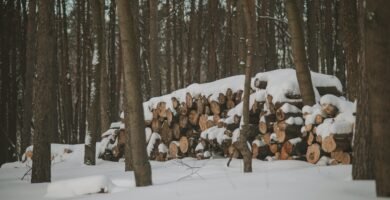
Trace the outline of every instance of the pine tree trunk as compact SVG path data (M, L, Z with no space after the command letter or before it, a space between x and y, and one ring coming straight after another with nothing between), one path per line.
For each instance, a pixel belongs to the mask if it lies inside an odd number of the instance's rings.
M193 52L193 48L192 44L194 43L195 27L195 1L191 1L191 5L190 10L191 8L190 14L189 31L188 29L187 36L187 57L186 59L187 63L185 73L185 83L184 85L185 87L192 83L192 78L192 62Z
M98 63L97 65L99 69L100 77L99 83L96 87L100 89L99 95L100 119L100 126L97 133L97 137L100 138L100 132L108 129L110 125L109 116L109 99L108 76L106 58L106 54L105 27L104 29L105 21L105 14L104 10L105 8L105 4L104 0L95 0L91 2L93 19L94 29L96 31L97 41L97 55Z
M54 114L56 98L55 94L53 74L55 66L53 60L55 56L54 45L55 41L54 20L54 2L50 0L43 0L38 3L39 9L37 39L38 46L37 47L37 65L33 82L34 86L33 105L35 127L34 136L34 151L31 183L51 182L51 161L50 136L51 133L56 132L57 127L53 127L53 120L56 116Z
M268 28L267 37L268 41L267 52L268 57L267 68L272 70L277 69L277 61L278 63L277 56L276 44L275 33L275 20L269 20L268 23ZM275 14L276 4L275 0L270 0L269 5L269 16L273 18L275 17L274 12Z
M120 83L120 76L118 76L118 69L116 61L116 4L115 0L111 0L110 5L109 16L110 20L109 23L108 54L108 70L110 82L109 86L109 91L110 95L106 98L109 98L110 112L109 114L110 118L110 122L113 122L118 120L119 116L119 97L120 91L116 88L118 80Z
M139 53L134 51L136 46L136 36L134 30L134 23L130 5L127 0L118 0L118 9L121 41L122 45L122 56L124 67L124 72L126 101L125 104L126 131L130 138L130 143L126 145L126 151L131 151L133 163L136 186L145 186L152 185L151 168L146 151L144 129L145 131L143 112L141 90L140 84L138 80L139 68L137 64L136 54Z
M25 150L31 143L31 126L33 113L32 112L32 107L33 77L35 65L35 58L36 46L35 41L36 41L35 37L36 33L36 12L31 12L36 6L36 0L30 0L28 5L29 9L28 18L27 30L26 57L26 63L25 82L23 102L24 109L23 116L23 128L21 138L21 153L23 154Z
M172 39L171 19L170 15L171 15L170 5L170 1L168 0L166 1L166 5L165 7L167 16L166 17L166 26L165 24L166 30L166 66L167 70L166 77L166 83L167 93L170 93L172 90L172 66L172 58L171 51Z
M332 14L333 16L333 1L329 0L323 2L325 2L325 31L324 29L325 37L325 50L326 62L327 74L334 75L334 51L333 42L334 40L333 35L334 37L333 19Z
M210 1L209 0L208 5L209 24L208 29L209 33L208 34L208 61L207 80L208 82L216 80L217 66L217 62L216 49L217 51L216 42L216 31L217 31L216 27L216 23L217 17L216 17L218 6L218 1Z
M390 145L390 140L388 137L388 130L390 130L390 124L387 120L390 116L389 109L390 111L390 89L387 84L390 74L390 62L389 58L390 52L390 40L389 36L390 30L390 24L387 22L390 17L390 2L385 0L366 0L366 10L363 16L365 16L364 23L364 33L362 39L364 52L365 52L364 58L368 74L368 88L369 104L371 128L373 148L373 152L375 161L374 167L376 183L377 196L384 197L390 197L390 149L388 148Z
M310 105L310 106L315 104L315 98L311 78L310 71L307 65L306 55L305 51L304 40L304 34L302 28L302 18L300 18L299 10L295 0L286 0L286 6L288 22L289 30L292 38L291 39L292 51L295 65L296 69L296 74L298 81L299 87L304 105Z
M348 99L352 101L355 100L358 94L358 83L359 71L357 70L358 62L358 58L359 38L357 33L358 31L357 6L356 0L344 0L340 2L341 6L342 20L343 45L345 51L346 61L347 79L346 83L347 87L347 95Z
M238 149L243 156L244 166L244 172L252 172L252 154L248 147L247 143L247 139L249 134L249 101L250 91L251 69L253 64L254 44L254 39L253 41L255 30L252 25L255 13L254 12L254 6L255 8L254 0L245 0L241 2L245 19L246 27L246 43L247 51L245 71L245 84L244 88L243 111L243 119L244 123L241 131L239 140Z
M320 3L319 0L308 0L307 3L308 8L307 13L307 22L308 50L308 65L311 71L319 72L318 53L318 25L319 21L317 17L320 10L319 7Z
M196 27L196 36L194 48L194 66L195 70L194 75L194 82L200 83L201 82L201 78L199 78L203 75L201 74L202 56L202 43L203 45L202 39L203 41L202 34L202 30L203 12L203 0L199 0L198 5L198 9Z
M158 1L149 1L149 12L150 16L149 21L150 30L149 53L150 62L151 76L151 96L153 97L160 96L161 94L160 73L160 69L158 65L158 36L157 11Z

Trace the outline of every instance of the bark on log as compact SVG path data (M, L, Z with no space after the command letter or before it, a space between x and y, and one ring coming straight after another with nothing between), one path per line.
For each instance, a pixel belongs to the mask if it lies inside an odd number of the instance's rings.
M350 152L351 150L351 146L352 134L332 134L328 136L327 135L324 139L323 137L322 148L324 151L329 153L335 151L339 151Z
M265 115L262 117L261 118L259 124L259 131L263 134L264 134L268 133L273 132L273 127L276 120L276 115L274 114L268 114L270 115Z

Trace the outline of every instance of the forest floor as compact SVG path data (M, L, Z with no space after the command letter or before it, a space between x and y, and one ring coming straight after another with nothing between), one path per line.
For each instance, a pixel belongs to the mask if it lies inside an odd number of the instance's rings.
M151 161L153 181L153 186L136 188L132 172L124 172L124 161L113 162L98 160L96 166L87 166L83 164L83 145L52 145L52 154L54 158L52 166L52 183L30 184L30 175L25 176L23 181L21 178L29 168L30 162L22 163L18 162L5 164L0 169L0 200L11 200L66 199L133 199L146 200L167 199L171 200L182 199L222 199L226 200L249 199L327 199L346 199L375 199L375 181L352 181L351 172L351 165L319 166L300 161L267 161L253 160L253 173L244 174L242 160L233 160L230 167L226 167L227 159L223 158L217 158L205 160L199 160L188 158L163 162ZM66 154L62 153L64 148L70 148L74 153ZM96 193L102 188L109 193Z

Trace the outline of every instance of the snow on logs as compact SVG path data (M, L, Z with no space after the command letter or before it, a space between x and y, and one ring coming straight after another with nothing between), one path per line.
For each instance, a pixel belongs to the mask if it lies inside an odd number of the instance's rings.
M351 162L351 143L354 120L353 111L353 104L339 97L342 93L342 87L337 77L311 72L317 105L303 107L295 72L291 69L282 69L258 74L252 79L250 101L250 131L248 139L248 143L251 148L253 158L265 160L288 159L304 160L314 164L336 164L340 163L347 164ZM153 98L143 104L145 115L145 124L149 129L148 152L150 159L162 161L175 158L192 157L200 159L206 159L216 155L239 158L239 153L234 149L234 144L239 136L241 123L244 76L239 75L204 84L194 84L164 96Z

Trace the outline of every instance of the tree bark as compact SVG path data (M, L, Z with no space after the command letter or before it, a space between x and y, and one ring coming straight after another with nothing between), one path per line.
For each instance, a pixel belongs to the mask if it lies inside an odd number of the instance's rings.
M210 22L208 27L209 31L208 46L208 64L207 77L207 81L213 81L216 79L217 69L217 60L216 49L217 51L216 42L216 30L217 32L216 25L217 17L216 17L218 6L218 1L209 1L208 4L208 13Z
M131 153L133 160L134 173L136 182L136 186L146 186L152 184L151 168L146 151L145 140L145 135L144 133L145 129L143 113L141 90L140 84L138 80L139 68L138 68L136 56L138 52L135 52L136 46L136 36L134 30L134 23L131 8L129 2L126 0L118 0L118 9L120 29L120 34L122 46L122 56L124 67L125 90L126 98L125 106L126 128L127 135L130 135L130 143L126 145L126 151L131 151Z
M203 12L203 0L199 0L198 5L198 10L196 20L197 18L196 27L196 36L194 48L194 69L195 67L194 77L193 81L199 83L201 82L201 78L199 78L203 75L201 74L202 56L202 39L203 41L202 34L202 30Z
M150 62L151 76L151 96L153 97L160 96L161 94L160 73L160 69L158 66L158 36L157 11L158 1L149 1L149 12L150 16L149 21L150 30L149 53Z
M306 55L305 51L304 40L304 34L302 28L302 18L300 18L299 10L297 4L295 0L286 0L286 6L288 22L289 30L292 38L291 39L292 51L294 59L296 70L296 74L298 81L299 87L304 105L309 105L311 106L315 104L315 98L311 78L310 71L307 65Z
M340 1L341 5L342 21L343 45L345 53L346 59L346 68L347 72L346 74L347 78L346 82L347 88L346 87L348 99L352 101L355 100L358 94L359 72L357 69L358 63L358 55L359 41L358 30L357 8L357 4L356 0L344 0Z
M53 74L55 66L53 60L55 56L54 45L55 40L54 21L54 1L48 0L43 0L38 2L39 9L37 39L38 44L37 63L33 84L34 84L33 104L35 128L34 135L34 151L31 183L51 182L51 163L50 134L56 131L57 127L53 127L53 119L58 116L52 115L54 114L56 98L55 94Z
M390 75L390 61L389 57L390 53L390 38L389 40L390 26L388 20L390 17L389 7L390 9L390 2L383 0L366 0L366 9L364 13L364 34L361 40L364 44L363 48L365 53L365 63L368 71L368 87L370 118L371 124L372 141L374 145L373 150L375 161L374 169L375 173L377 196L384 197L390 197L390 179L389 175L390 167L390 149L388 148L390 145L390 140L387 136L390 129L390 124L387 120L390 116L389 109L390 111L390 89L387 85L388 79Z
M311 71L319 72L318 53L318 25L319 21L317 17L319 15L317 14L320 10L319 7L320 3L319 0L308 0L307 3L308 8L307 13L307 25L308 47L308 65Z
M246 57L245 76L244 97L243 102L243 119L244 123L241 131L239 140L238 149L243 156L244 164L244 172L252 172L252 153L249 149L247 144L247 140L249 133L249 101L250 91L251 69L253 64L254 44L254 33L255 29L252 26L255 13L254 14L254 9L255 5L254 0L245 0L241 2L244 14L247 32L246 39L247 55Z
M28 14L27 31L26 54L26 62L25 83L23 101L24 110L23 115L23 128L21 138L21 154L23 154L25 150L31 143L31 126L33 113L32 112L33 85L33 80L35 64L36 41L35 36L36 38L36 14L35 10L36 6L36 0L30 0L28 6L28 10L29 10Z
M109 117L109 98L108 75L106 59L106 52L105 29L104 27L105 23L105 14L104 10L105 5L104 0L94 0L91 2L93 19L94 29L96 31L97 41L97 58L99 71L100 75L99 74L100 79L98 85L96 85L99 90L100 88L99 97L99 104L100 110L99 108L100 118L100 126L97 133L96 132L98 139L100 136L100 132L109 128L110 124Z

